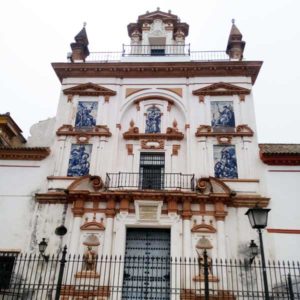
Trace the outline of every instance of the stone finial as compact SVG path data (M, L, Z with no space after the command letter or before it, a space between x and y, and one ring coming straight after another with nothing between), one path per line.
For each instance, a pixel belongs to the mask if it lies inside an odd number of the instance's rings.
M241 60L243 59L243 55L244 49L246 43L243 41L242 40L242 35L238 28L236 27L235 23L235 19L232 19L232 25L228 40L228 42L226 52L229 55L230 59L237 60Z
M89 43L85 27L86 27L86 22L84 22L83 27L79 33L74 37L75 41L75 42L70 44L72 51L71 58L72 62L81 61L85 61L86 57L90 54L89 52L88 45Z

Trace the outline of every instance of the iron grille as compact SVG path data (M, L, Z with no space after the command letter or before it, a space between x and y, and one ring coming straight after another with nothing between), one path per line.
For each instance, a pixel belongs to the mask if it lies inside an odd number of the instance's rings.
M164 185L164 175L165 157L164 153L141 153L140 160L140 185L142 189L163 189Z

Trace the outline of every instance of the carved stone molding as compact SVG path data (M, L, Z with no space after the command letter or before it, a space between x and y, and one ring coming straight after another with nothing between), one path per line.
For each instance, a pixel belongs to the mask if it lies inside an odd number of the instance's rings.
M193 95L199 96L199 100L200 102L204 102L204 97L208 95L213 96L235 95L239 96L241 101L245 101L245 95L249 95L251 91L251 90L237 86L232 84L221 82L217 83L215 83L204 87L193 91Z
M133 155L133 144L126 144L126 147L128 155Z
M184 134L180 132L177 128L177 122L175 127L174 122L173 123L173 127L168 127L166 131L166 133L139 133L139 128L134 126L136 125L132 119L130 122L130 128L124 133L123 134L123 138L127 140L135 140L146 139L154 141L161 140L181 140L184 138Z
M80 143L84 143L88 142L89 138L95 136L102 137L100 136L110 137L111 133L109 129L106 125L97 125L88 129L79 129L71 125L63 124L56 132L57 136L74 136L76 137L78 142Z
M46 147L0 147L0 159L5 160L30 160L39 161L45 159L50 153L50 148Z
M164 149L164 140L150 139L144 139L146 140L141 140L141 148L144 149L153 149L157 150L160 149Z
M179 145L173 145L172 148L172 154L173 156L177 156L179 152L179 150L181 146Z
M82 225L81 225L80 229L85 231L86 230L91 230L104 231L105 229L105 227L103 223L103 219L101 219L99 223L96 219L96 215L95 213L92 221L88 221L88 218L85 219L85 223Z
M102 178L99 176L90 176L89 179L91 181L92 185L95 190L95 191L99 191L99 190L104 188L104 184Z
M195 134L196 137L237 137L235 136L242 137L252 137L254 134L253 130L247 125L245 124L240 124L242 125L238 125L233 132L234 128L232 131L224 132L218 131L214 131L212 126L208 125L200 125L197 129L196 133Z
M52 66L61 82L65 78L79 78L105 78L109 77L122 78L149 78L190 77L223 76L231 77L234 76L242 76L251 77L252 81L252 84L254 84L260 70L262 63L261 61L231 61L197 62L194 61L190 62L173 62L171 67L169 62L143 62L129 63L125 62L109 63L78 63L74 64L68 63L52 63Z
M212 220L210 220L210 224L205 223L205 221L203 217L202 220L201 224L197 224L196 220L194 220L194 224L191 230L191 232L196 233L216 233L217 231L213 225L212 224Z
M104 96L106 102L109 101L109 97L111 96L115 96L116 92L114 91L99 85L90 82L88 83L82 84L69 88L63 90L63 93L68 96L68 102L71 101L71 97L75 95L86 96Z
M217 136L217 138L218 144L225 145L231 144L232 136L228 136L224 135L226 136Z
M289 166L299 166L300 164L300 144L261 144L259 145L260 151L260 158L263 162L264 163L268 165Z

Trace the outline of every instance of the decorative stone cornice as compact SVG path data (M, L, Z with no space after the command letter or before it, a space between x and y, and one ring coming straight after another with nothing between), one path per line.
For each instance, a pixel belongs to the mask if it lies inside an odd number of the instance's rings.
M208 125L200 125L197 129L196 133L195 134L196 137L234 137L238 136L239 137L252 137L254 134L253 130L247 125L245 124L241 124L236 127L234 132L234 128L232 128L232 131L224 132L217 131L213 131L213 130L212 126Z
M126 62L106 63L52 63L52 66L61 82L65 78L73 77L78 78L96 78L110 77L119 78L147 78L194 77L223 76L229 77L236 76L252 77L252 84L254 84L262 65L262 61L226 61L204 62L194 62L140 62L130 63Z
M0 114L0 145L2 145L6 147L18 147L23 145L26 141L22 134L22 131L10 115L9 111L8 113L2 114Z
M0 159L7 160L30 160L39 161L45 159L50 153L50 148L46 147L0 147Z
M102 96L106 97L106 101L108 101L109 97L112 96L116 95L116 92L114 91L99 85L90 82L88 83L82 84L69 88L63 90L64 95L68 95L75 96L73 95L88 96Z
M80 129L75 127L71 125L63 124L56 132L57 136L73 136L77 137L79 144L82 140L83 143L88 141L89 138L95 136L101 137L102 136L109 137L112 135L109 129L106 125L97 125L92 127L88 129Z
M260 151L260 158L265 164L270 165L276 165L281 166L285 165L292 166L300 165L300 144L261 144L259 145Z
M245 96L250 94L251 90L244 88L231 84L223 82L218 82L193 91L193 95L199 96L199 97L199 101L203 101L203 98L201 97L200 96L208 96L206 95L215 96L234 95L238 95L240 96L240 100L244 100Z

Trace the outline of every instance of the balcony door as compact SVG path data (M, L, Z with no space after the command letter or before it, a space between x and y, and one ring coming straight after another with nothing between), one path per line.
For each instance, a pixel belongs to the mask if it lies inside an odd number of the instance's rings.
M165 160L165 154L163 153L141 153L140 160L140 188L145 189L163 189L164 187L164 182Z
M140 228L128 228L127 231L126 241L125 260L122 293L122 300L170 300L170 230L168 229Z

